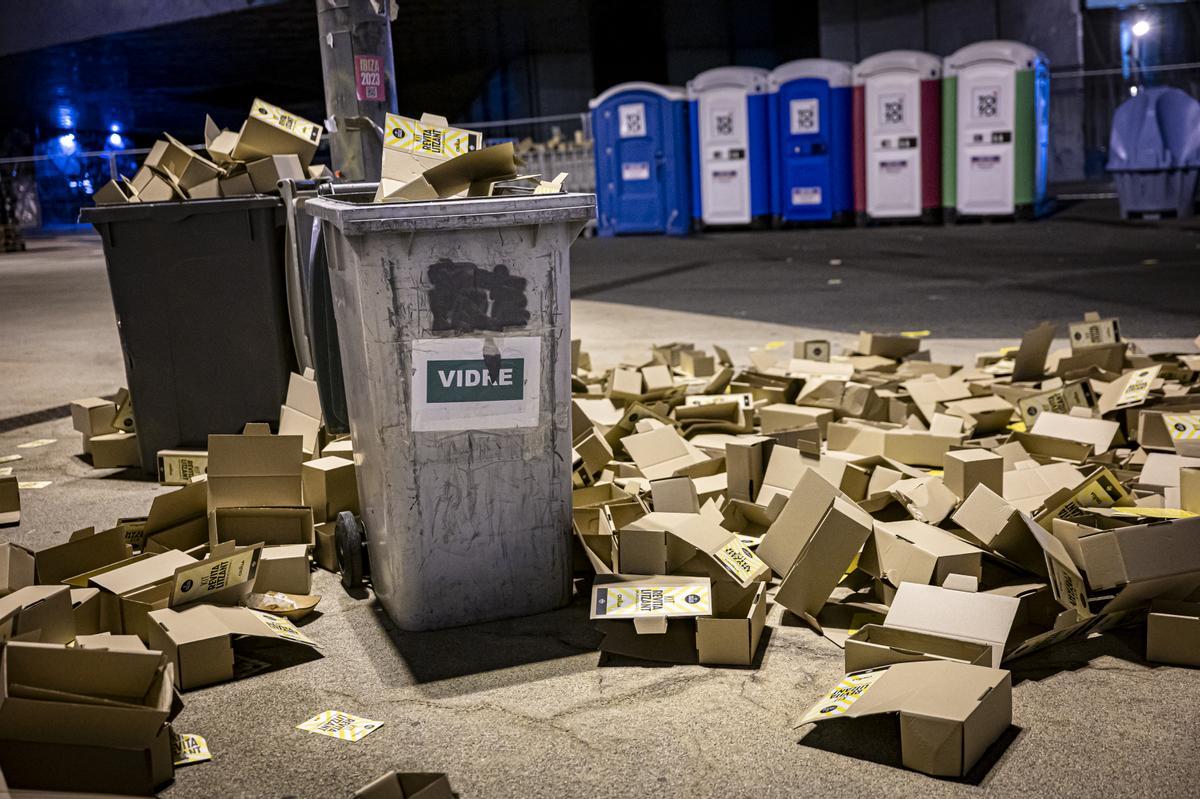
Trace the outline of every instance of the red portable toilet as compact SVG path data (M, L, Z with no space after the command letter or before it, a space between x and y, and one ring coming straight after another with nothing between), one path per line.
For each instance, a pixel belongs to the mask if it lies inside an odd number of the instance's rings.
M898 50L878 54L862 61L853 68L854 98L853 124L855 148L854 167L855 210L860 223L895 220L938 222L941 214L941 58L922 52Z

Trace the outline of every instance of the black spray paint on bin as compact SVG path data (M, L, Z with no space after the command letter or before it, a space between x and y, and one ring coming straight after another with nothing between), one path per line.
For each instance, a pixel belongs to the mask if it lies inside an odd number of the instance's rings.
M526 326L530 319L525 291L527 280L510 274L507 266L500 264L489 270L468 262L454 262L444 259L429 266L427 272L431 287L428 291L433 332L473 333L483 331L499 331L509 328Z

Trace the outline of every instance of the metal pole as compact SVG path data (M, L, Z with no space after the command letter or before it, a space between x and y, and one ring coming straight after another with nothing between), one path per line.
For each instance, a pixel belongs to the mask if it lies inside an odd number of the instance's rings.
M316 0L324 81L327 119L333 170L343 178L352 181L379 181L382 156L382 136L386 112L396 110L397 104L390 24L395 0Z

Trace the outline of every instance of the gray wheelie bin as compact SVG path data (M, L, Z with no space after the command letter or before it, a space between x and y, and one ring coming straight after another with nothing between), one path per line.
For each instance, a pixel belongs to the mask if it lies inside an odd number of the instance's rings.
M322 221L351 429L358 466L360 498L374 589L393 621L404 630L436 629L549 611L570 599L570 357L569 246L595 213L595 195L573 193L377 204L364 195L321 196L307 202L306 211Z

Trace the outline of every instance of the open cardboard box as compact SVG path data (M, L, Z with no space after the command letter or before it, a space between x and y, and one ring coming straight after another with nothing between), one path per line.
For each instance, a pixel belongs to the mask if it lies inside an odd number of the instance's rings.
M731 579L743 588L769 578L770 568L734 534L720 526L719 522L698 513L653 512L618 531L618 546L620 571L625 574L690 574L707 576L715 580Z
M964 777L984 753L1012 725L1011 675L1006 671L952 661L933 661L895 664L881 669L849 674L802 718L800 724L820 723L839 718L857 718L885 713L897 715L903 766L934 776Z
M1185 666L1200 666L1200 603L1164 600L1155 600L1151 605L1147 620L1146 659L1153 662Z
M801 478L794 491L757 548L757 554L782 580L774 601L820 629L815 618L872 532L873 520L855 504L840 496L838 490L816 471L810 469Z
M379 777L356 791L351 799L454 799L455 795L451 789L447 775L440 773L401 773L393 770Z
M77 575L127 559L132 553L131 547L126 543L124 532L121 528L115 528L97 533L90 527L72 533L68 542L35 552L35 567L38 584L49 584L67 582Z
M15 612L15 622L11 634L20 638L37 642L67 644L75 638L76 630L69 586L62 585L34 585L21 588L14 592L0 598L0 619L4 619Z
M35 560L33 551L13 542L0 543L0 597L27 586L33 585L35 581Z
M177 490L157 495L152 502L145 526L144 551L156 553L177 549L197 557L199 551L208 545L209 537L207 511L207 484L204 478L190 482Z
M947 637L931 633L888 627L876 624L867 624L855 631L846 639L844 649L844 668L847 673L876 668L897 663L936 660L949 660L988 667L992 665L992 647L986 643Z
M235 673L235 639L242 637L265 639L312 648L319 646L300 631L287 619L247 608L199 604L181 611L170 609L155 610L150 613L150 647L165 653L175 667L175 682L180 689L191 689L232 679Z
M962 574L982 581L984 551L966 542L947 531L916 520L891 522L875 521L872 535L864 547L858 561L859 569L887 583L892 593L903 582L942 585L950 574Z

